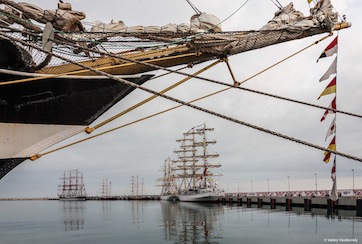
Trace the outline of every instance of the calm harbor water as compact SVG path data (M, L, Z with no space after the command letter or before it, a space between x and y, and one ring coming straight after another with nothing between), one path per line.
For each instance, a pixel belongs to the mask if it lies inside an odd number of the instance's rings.
M176 202L146 201L87 201L83 202L67 201L0 201L0 244L17 243L127 243L358 243L362 242L362 218L356 217L356 211L339 211L334 215L327 215L327 211L323 209L314 209L310 212L305 212L300 208L294 208L290 211L286 211L283 208L272 210L267 206L261 208L232 205L184 203Z

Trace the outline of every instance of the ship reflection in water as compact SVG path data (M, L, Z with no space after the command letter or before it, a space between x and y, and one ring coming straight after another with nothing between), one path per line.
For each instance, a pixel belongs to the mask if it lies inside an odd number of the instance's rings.
M64 230L67 231L73 231L80 230L84 229L85 217L86 202L82 201L59 201L59 203L63 212L63 218Z
M162 216L165 238L168 241L173 241L179 243L208 243L216 241L222 238L221 235L221 225L218 218L222 217L224 210L223 206L218 204L197 203L185 202L171 202L161 201Z
M270 209L270 206L256 207L258 206L245 206L214 204L195 203L183 202L173 202L161 201L161 210L162 214L160 226L164 233L164 240L176 243L236 243L242 237L246 240L252 241L254 238L257 243L268 243L268 240L276 240L282 243L289 238L317 240L325 236L329 238L335 236L346 238L350 238L361 237L361 231L355 228L361 225L362 219L356 216L356 211L350 210L337 210L331 214L325 209L316 208L305 212L303 208L295 207L288 211L281 207L274 209ZM335 231L330 231L326 229L326 225L330 226Z
M220 204L202 204L182 202L148 201L0 201L0 229L1 243L75 243L79 244L98 243L166 243L218 243L222 244L237 243L320 243L331 242L340 238L346 243L359 243L362 239L362 217L358 217L356 210L337 210L331 213L327 209L317 208L306 211L302 208L292 207L291 211L285 211L285 206L276 206L276 210L267 205L260 207L254 205Z

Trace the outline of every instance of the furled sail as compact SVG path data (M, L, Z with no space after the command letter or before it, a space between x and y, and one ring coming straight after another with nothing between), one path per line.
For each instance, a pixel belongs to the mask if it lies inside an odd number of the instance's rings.
M63 31L70 31L72 32L83 31L84 29L80 21L84 19L86 16L83 12L77 11L73 11L69 3L58 3L58 9L54 10L45 10L33 4L22 2L16 3L10 0L1 0L0 3L6 4L5 8L1 11L4 13L1 17L3 21L3 24L7 22L11 24L16 22L31 28L29 24L26 23L28 19L33 19L40 23L46 24L47 22L51 22L55 29ZM35 26L32 28L37 29Z
M96 68L102 68L105 72L115 75L122 75L137 74L157 69L157 67L145 66L143 62L163 67L170 67L185 64L194 64L235 54L306 37L318 34L331 32L337 27L350 27L349 23L344 22L338 25L336 15L331 4L330 0L319 1L310 11L310 16L305 17L300 11L295 10L292 3L275 13L275 17L259 30L253 31L241 31L223 32L218 18L209 14L199 14L191 17L190 23L177 25L173 24L162 26L126 26L122 21L96 24L89 32L76 32L77 26L81 29L79 20L85 16L77 11L72 11L70 6L64 9L43 11L39 8L25 4L17 4L10 0L0 0L0 3L6 3L10 6L26 12L26 16L42 23L47 19L53 18L57 23L54 28L61 31L56 33L54 43L62 49L66 48L70 51L69 55L63 52L58 54L67 58L71 56L74 63L64 62L64 60L53 57L51 62L45 68L38 64L44 62L39 57L47 55L34 55L33 65L27 60L28 66L35 70L39 67L38 73L47 74L59 74L76 71L80 69L77 63ZM45 18L33 13L35 8L40 12L52 13L51 16ZM64 11L74 17L62 19L60 15L54 14L59 11ZM78 72L78 75L97 75L90 71ZM74 53L79 54L78 57L74 57ZM136 63L132 61L139 61L143 63ZM66 29L71 32L62 32ZM27 26L31 23L27 21Z
M193 41L191 42L190 47L199 51L223 55L235 54L260 48L288 41L300 39L309 36L333 31L337 22L337 15L333 10L333 6L329 0L325 0L319 2L315 7L310 10L311 15L306 17L299 11L295 10L292 2L286 7L277 11L274 18L270 21L258 31L207 34L195 37Z
M106 32L141 33L194 33L207 32L211 30L215 32L221 32L222 30L220 22L220 19L213 15L204 13L196 14L192 16L189 23L173 24L169 24L162 26L126 26L123 21L111 22L112 23L95 22L89 32Z
M157 68L133 62L133 60L140 61L163 67L170 67L185 64L191 64L198 63L265 47L280 43L299 39L323 33L328 33L336 29L349 27L350 23L337 24L337 19L330 0L321 1L310 11L311 15L306 17L300 12L295 10L292 3L275 13L275 17L259 30L253 31L242 31L222 32L220 27L216 24L217 18L212 21L206 21L201 19L214 19L199 16L196 22L203 23L198 25L200 29L191 30L196 19L192 17L189 25L191 29L188 33L174 25L159 27L146 27L140 26L128 27L122 22L113 22L108 25L102 24L96 26L93 30L98 32L84 33L73 35L63 35L63 37L74 41L79 40L89 40L96 44L99 40L99 48L114 42L124 40L128 41L128 49L118 49L114 48L113 53L123 54L119 58L106 56L88 49L92 57L100 57L79 62L85 65L95 67L107 66L106 72L113 74L134 74L146 72ZM46 67L38 72L50 74L69 72L79 69L77 65L71 64L62 64ZM93 72L83 72L79 75L91 75Z

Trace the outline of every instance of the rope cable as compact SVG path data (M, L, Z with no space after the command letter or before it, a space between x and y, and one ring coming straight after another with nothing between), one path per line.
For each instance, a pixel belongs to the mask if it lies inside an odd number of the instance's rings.
M108 54L108 56L118 58L126 61L140 64L152 67L157 69L161 69L169 72L191 77L213 83L222 85L231 86L228 84L207 78L197 76L190 74L185 73L178 70L174 70L160 66L139 61L125 58L126 57L120 57L116 55L112 54ZM245 91L252 92L266 96L272 97L274 98L292 102L317 108L332 111L337 113L341 113L347 115L362 118L362 116L360 115L340 110L336 110L328 107L325 107L303 102L287 98L266 93L245 88L238 87L232 86ZM264 72L294 56L326 39L329 35L328 35L316 41L308 46L285 58L275 64L270 66L254 75L249 77L243 81L239 82L240 85L254 78ZM74 71L57 75L52 75L45 77L41 77L25 79L20 81L28 81L49 78L53 77L57 77L61 75L75 74L78 72L83 72L88 70L82 70L78 71ZM4 85L8 84L17 83L14 81L10 81L8 82L4 82L0 83L0 85ZM100 51L96 51L101 54L106 54ZM87 50L91 50L92 49L83 48Z
M277 3L272 0L270 0L279 10L280 8L280 7Z
M241 84L242 84L268 70L291 58L302 52L311 47L314 45L315 45L331 36L330 34L318 40L304 48L294 53L279 61L263 70L252 76L240 83Z
M152 96L134 105L127 109L96 125L91 127L87 127L86 130L87 133L90 133L96 129L116 119L133 110L158 97L158 95L152 95ZM184 83L192 78L193 77L190 76L186 77L180 81L166 88L159 92L157 93L162 94L163 94L180 85ZM193 76L197 75L211 68L220 62L220 60L218 60L204 68L194 73Z
M218 24L221 24L225 22L229 19L244 7L249 1L250 0L246 0L243 4L232 13L227 17Z
M298 139L267 129L247 123L243 121L227 116L221 114L214 111L203 108L183 101L169 96L164 94L161 94L148 88L139 85L118 77L116 77L105 72L97 70L93 68L77 63L73 61L60 56L54 53L53 55L63 59L68 62L78 65L85 69L87 69L100 75L106 76L110 79L121 82L125 84L152 94L157 95L166 99L197 110L207 113L216 117L236 123L254 129L258 130L277 137L291 141L310 147L335 154L343 157L357 161L362 162L362 158L360 158L337 151L333 150L314 144ZM21 43L26 45L26 42L12 37L7 35L3 33L0 33L0 36L6 37L13 40ZM28 42L28 45L36 49L40 50L40 48ZM31 158L34 160L40 157L42 155L35 155ZM51 52L43 51L49 54L53 54Z
M106 134L125 127L159 115L173 110L192 103L213 95L218 94L226 90L232 89L229 87L224 89L193 100L188 102L184 104L180 104L171 108L162 111L142 118L122 125L100 133L93 135L89 137L49 151L44 153L33 155L28 159L35 160L43 156L57 151L89 140ZM310 143L281 134L261 127L255 126L233 118L225 116L220 117L220 118L228 120L232 122L240 124L250 128L254 129L285 139L307 146L324 151L330 152L343 157L353 160L357 161L362 162L362 158L355 157L338 151L334 151L328 148L323 147ZM218 117L217 113L213 114L208 109L203 112L207 112Z
M109 56L114 57L125 60L125 61L132 62L145 65L157 69L162 69L162 70L181 75L188 76L198 79L217 84L224 85L251 92L257 93L263 95L296 103L330 111L336 112L360 118L362 118L362 116L357 114L346 112L341 110L337 110L327 107L320 106L291 99L262 92L240 87L236 87L232 85L221 82L211 79L197 76L178 71L179 70L174 70L153 64L141 62L142 61L133 60L118 56L113 54L109 54ZM237 83L242 84L269 70L274 67L304 51L313 46L326 39L332 35L329 34L323 37L309 45L283 59L272 65L264 69L256 74L249 77ZM102 54L102 52L98 52Z
M182 38L180 38L177 40L176 41L164 44L161 45L166 47L173 45L189 40L189 39L197 36L202 35L208 32L207 30L205 33L201 33L193 34L193 35ZM212 30L214 27L223 23L226 21L239 11L249 0L246 0L241 6L226 18L214 26L210 27L209 30ZM4 14L6 13L0 12L0 14L6 15L6 16L14 19L18 21L23 21L24 23L24 19L19 18L15 16ZM59 30L55 30L55 32L64 35L69 35L69 32L64 32ZM29 21L28 20L29 24L30 24L36 28L39 28L37 29L39 32L40 28L40 25L37 25ZM85 41L95 43L100 44L102 43L94 40L86 39L82 40ZM196 8L194 10L199 12L199 14L201 13L194 5L187 0L191 6L191 7L194 6ZM156 47L158 46L160 46L156 44L152 46Z
M277 0L275 0L279 5L280 9L283 9L283 5Z
M196 13L197 14L201 14L201 12L191 1L187 0L186 0L187 2Z
M360 118L362 118L362 116L357 114L347 112L326 107L316 105L309 103L303 102L296 100L279 96L249 89L243 88L239 86L235 88L239 89L270 97L287 101L296 103L313 107L330 111ZM239 85L244 83L269 70L274 67L291 58L311 47L315 45L331 36L331 34L329 34L307 46L272 65L252 76L246 79L241 82L238 82ZM206 78L200 77L196 75L189 74L173 70L152 64L144 64L158 69L162 69L166 71L195 78L217 84L228 86L231 88L235 87L235 86L225 83L210 79ZM140 63L138 64L143 64L142 62L134 60L125 59L126 61ZM113 56L111 53L110 56ZM96 127L99 128L99 126Z

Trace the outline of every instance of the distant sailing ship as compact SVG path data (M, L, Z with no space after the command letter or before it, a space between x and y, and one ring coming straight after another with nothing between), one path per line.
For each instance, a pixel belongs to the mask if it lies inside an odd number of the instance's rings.
M221 164L215 163L211 163L208 159L220 157L218 153L209 153L208 149L209 145L215 144L217 141L207 139L207 133L214 130L213 128L207 128L205 124L194 127L183 135L183 138L176 141L181 143L179 150L173 151L178 154L178 159L173 161L176 167L176 170L180 172L177 176L181 179L181 183L179 189L178 197L180 201L195 202L204 201L210 202L219 200L224 195L224 191L218 187L218 184L215 180L214 176L221 176L221 174L215 174L210 171L211 168L217 168L221 167Z
M83 174L77 170L70 170L68 171L64 171L64 172L63 176L59 179L61 180L61 185L59 185L59 192L61 193L58 193L59 200L86 200L86 193L85 186L83 178Z
M159 184L161 185L157 185L162 187L160 197L161 200L172 201L178 200L177 192L178 193L177 187L176 176L176 172L174 167L172 167L172 163L170 158L169 158L165 160L164 165L162 168L163 173L164 173L163 177L158 180L163 183Z
M131 195L128 195L127 198L129 200L150 200L150 197L147 195L146 190L144 184L143 178L142 176L141 189L139 189L139 178L138 174L135 178L135 176L131 176L131 181L130 185ZM140 193L142 194L139 194Z

